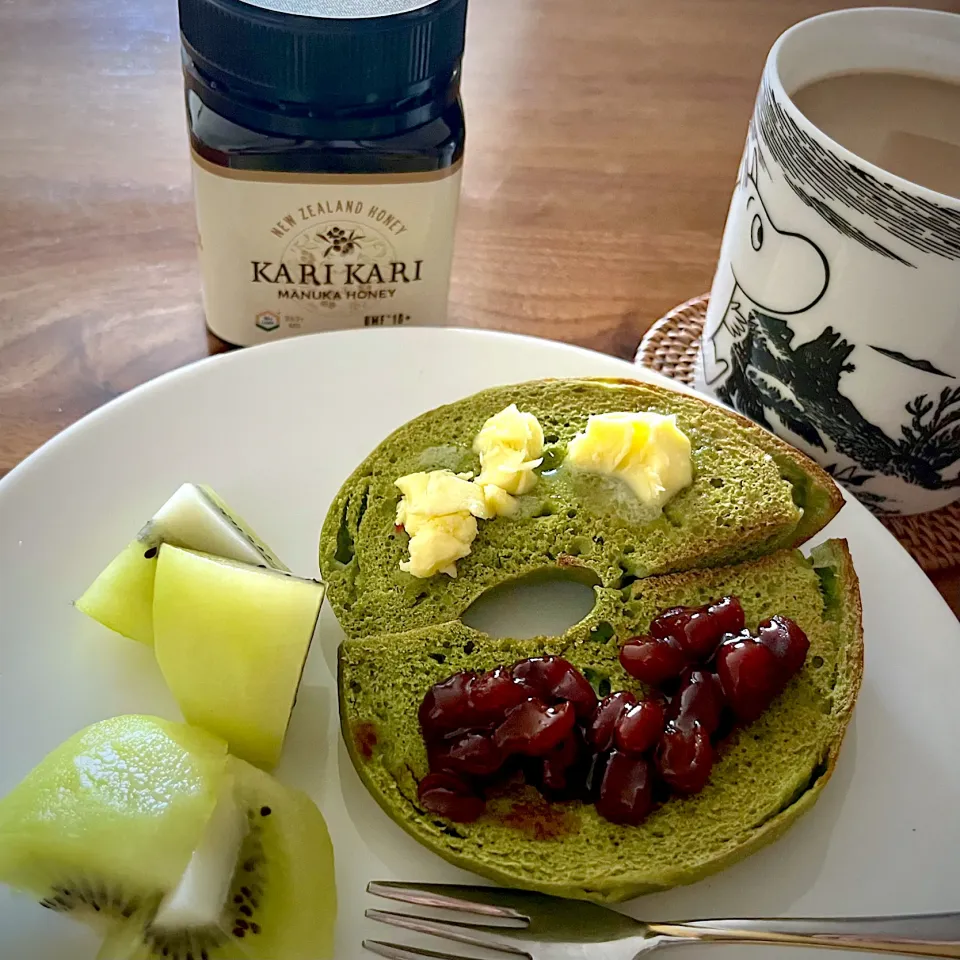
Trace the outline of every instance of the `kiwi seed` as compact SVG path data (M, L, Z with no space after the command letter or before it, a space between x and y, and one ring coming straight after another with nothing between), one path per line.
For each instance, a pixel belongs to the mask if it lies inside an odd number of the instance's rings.
M172 960L209 960L208 948L220 947L225 941L223 934L218 929L211 929L192 931L171 931L167 933L149 929L145 932L144 941L150 950L149 957L166 957Z
M48 894L39 901L43 908L65 913L89 908L96 912L119 918L128 919L141 907L140 897L127 898L120 889L107 886L101 883L81 880L75 883L52 885Z

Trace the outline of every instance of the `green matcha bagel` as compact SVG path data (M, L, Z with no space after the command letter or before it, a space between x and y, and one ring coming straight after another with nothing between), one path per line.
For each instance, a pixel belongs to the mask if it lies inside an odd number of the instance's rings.
M492 639L455 621L399 633L344 641L339 654L340 717L347 748L363 782L389 816L426 847L453 863L500 883L567 897L612 902L695 881L729 865L777 838L813 804L831 775L860 684L863 651L858 584L845 542L833 540L815 549L808 560L797 550L786 550L740 565L640 579L621 589L600 587L594 612L561 637L524 640ZM750 629L776 612L793 618L806 631L811 643L805 666L759 721L735 732L723 745L708 786L694 797L669 799L637 827L618 826L599 817L594 807L576 802L549 804L531 787L519 784L488 800L487 812L473 824L453 823L426 812L417 803L417 783L429 771L416 711L429 686L460 670L485 670L526 657L554 653L570 659L602 693L620 689L643 690L619 667L618 650L624 638L646 631L653 616L669 606L702 603L729 593L740 597Z
M803 542L830 520L842 504L842 496L827 474L807 458L752 422L703 400L657 386L622 380L541 380L487 390L413 419L381 443L346 481L331 506L320 537L320 566L336 616L349 637L395 632L455 620L486 590L518 577L560 567L579 568L606 588L622 587L641 577L741 561ZM470 554L458 562L456 580L441 574L422 580L400 570L399 565L407 556L408 535L394 526L399 494L394 481L405 474L442 468L478 473L480 464L471 444L485 421L511 403L539 418L545 437L545 457L536 486L521 498L519 515L481 522ZM620 482L568 472L562 465L567 443L584 428L589 415L619 411L676 414L679 426L691 439L694 481L659 510L643 508Z

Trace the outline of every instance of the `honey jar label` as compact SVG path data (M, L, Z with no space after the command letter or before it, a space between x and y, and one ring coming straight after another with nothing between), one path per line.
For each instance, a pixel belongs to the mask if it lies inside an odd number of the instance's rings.
M325 175L238 170L218 166L193 153L193 171L204 303L208 326L218 336L232 344L251 345L290 335L351 328L410 325L443 325L446 321L453 238L461 181L461 165L425 174Z

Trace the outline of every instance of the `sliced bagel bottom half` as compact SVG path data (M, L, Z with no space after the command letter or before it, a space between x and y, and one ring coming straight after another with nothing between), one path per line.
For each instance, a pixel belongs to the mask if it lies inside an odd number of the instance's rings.
M570 898L615 902L698 880L743 858L780 836L817 798L831 776L860 685L863 649L859 587L845 540L831 540L814 549L808 559L797 550L787 550L735 566L646 578L621 591L598 587L596 609L561 637L521 640L493 639L456 621L403 633L344 641L339 652L339 692L342 729L350 756L364 784L387 814L418 841L448 861L498 883ZM740 597L750 629L774 613L791 617L808 633L810 647L805 666L760 719L734 732L722 745L709 783L699 795L668 800L637 827L619 826L600 818L592 804L546 802L534 788L519 784L488 800L487 812L475 823L454 823L426 812L417 802L417 783L428 772L427 757L416 714L428 687L461 670L483 671L527 657L554 653L568 659L602 689L644 691L618 664L619 645L626 638L646 631L654 615L671 606L700 604L726 594Z

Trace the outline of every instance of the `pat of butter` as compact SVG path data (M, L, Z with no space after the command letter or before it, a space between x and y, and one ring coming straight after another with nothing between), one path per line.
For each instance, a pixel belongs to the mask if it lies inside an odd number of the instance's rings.
M575 468L618 478L625 482L644 505L662 506L679 491L692 483L691 440L678 428L674 414L667 416L649 412L633 413L617 412L590 416L584 431L576 435L569 445L565 462Z
M486 421L474 440L473 449L480 455L481 471L476 482L484 487L493 485L511 496L529 492L537 482L538 477L534 471L542 462L544 436L540 423L534 415L520 412L515 404L511 404Z
M411 538L409 544L410 559L400 563L400 569L418 578L428 578L443 572L452 578L457 577L456 561L468 555L477 533L477 519L468 513L458 513L431 518L423 523Z
M470 475L457 475L448 469L411 474L400 478L394 482L403 495L398 505L397 523L403 525L411 536L416 535L422 524L434 517L463 513L486 519L493 515L487 507L483 489L470 480Z
M536 416L520 412L514 403L486 421L475 439L474 450L480 454L481 474L474 480L471 474L454 474L449 469L411 474L394 481L403 494L397 508L396 523L404 528L410 537L409 560L401 562L400 569L423 579L441 572L456 578L456 561L468 555L477 533L477 520L514 515L520 507L514 496L528 492L537 482L536 468L542 463L543 433Z
M401 562L400 568L416 577L427 578L439 572L456 577L456 560L468 555L477 533L476 518L487 519L496 514L488 507L483 488L469 479L469 475L459 477L447 469L406 475L394 482L403 495L397 507L396 523L404 527L410 537L409 548L410 560Z
M499 516L513 516L519 511L519 504L517 500L498 485L488 483L481 485L478 480L474 482L483 490L484 501L491 518Z

